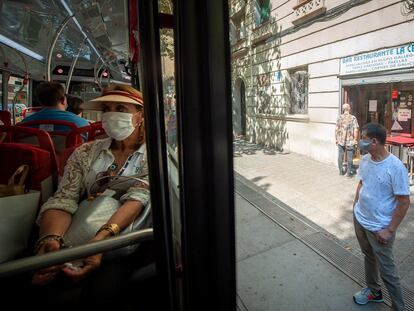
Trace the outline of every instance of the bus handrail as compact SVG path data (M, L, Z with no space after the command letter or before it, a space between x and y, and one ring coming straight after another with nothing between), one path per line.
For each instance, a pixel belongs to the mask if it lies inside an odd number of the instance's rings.
M153 231L152 227L123 235L100 241L93 242L86 244L40 255L32 256L19 259L0 264L0 278L6 277L30 271L36 270L57 264L61 264L66 262L96 254L120 248L134 243L141 242L153 239Z

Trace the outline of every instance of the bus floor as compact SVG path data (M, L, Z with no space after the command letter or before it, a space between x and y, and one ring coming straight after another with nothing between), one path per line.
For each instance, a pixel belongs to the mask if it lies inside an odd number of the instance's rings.
M391 310L388 293L384 290L385 303L372 303L365 306L360 306L354 303L352 297L363 286L364 272L362 259L353 254L332 239L328 233L275 198L263 192L259 192L255 187L238 176L236 180L236 221L237 287L238 296L237 301L238 310L261 311L274 310L299 311L347 310ZM410 294L404 289L405 298ZM408 306L407 310L412 310L412 306Z

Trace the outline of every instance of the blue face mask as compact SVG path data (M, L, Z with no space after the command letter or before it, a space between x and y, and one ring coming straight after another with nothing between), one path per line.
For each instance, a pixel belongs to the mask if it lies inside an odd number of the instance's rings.
M372 144L372 140L370 139L361 139L359 142L359 147L362 153L367 153L369 148L370 148Z

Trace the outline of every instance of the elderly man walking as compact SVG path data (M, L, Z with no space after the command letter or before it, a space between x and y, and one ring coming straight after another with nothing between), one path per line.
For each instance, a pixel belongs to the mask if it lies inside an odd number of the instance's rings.
M337 120L335 134L336 144L338 147L338 166L340 175L344 175L345 173L343 166L344 155L346 151L347 159L347 163L346 176L351 177L353 173L352 167L353 161L353 155L356 148L355 147L357 143L359 126L356 117L350 113L351 109L350 105L346 103L342 106L343 112Z

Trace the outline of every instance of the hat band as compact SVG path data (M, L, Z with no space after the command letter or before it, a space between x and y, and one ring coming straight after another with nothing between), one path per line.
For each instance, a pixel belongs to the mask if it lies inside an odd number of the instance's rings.
M143 105L143 99L139 97L125 92L110 91L105 93L104 92L103 96L114 95L122 96L127 97L136 101L141 105Z

